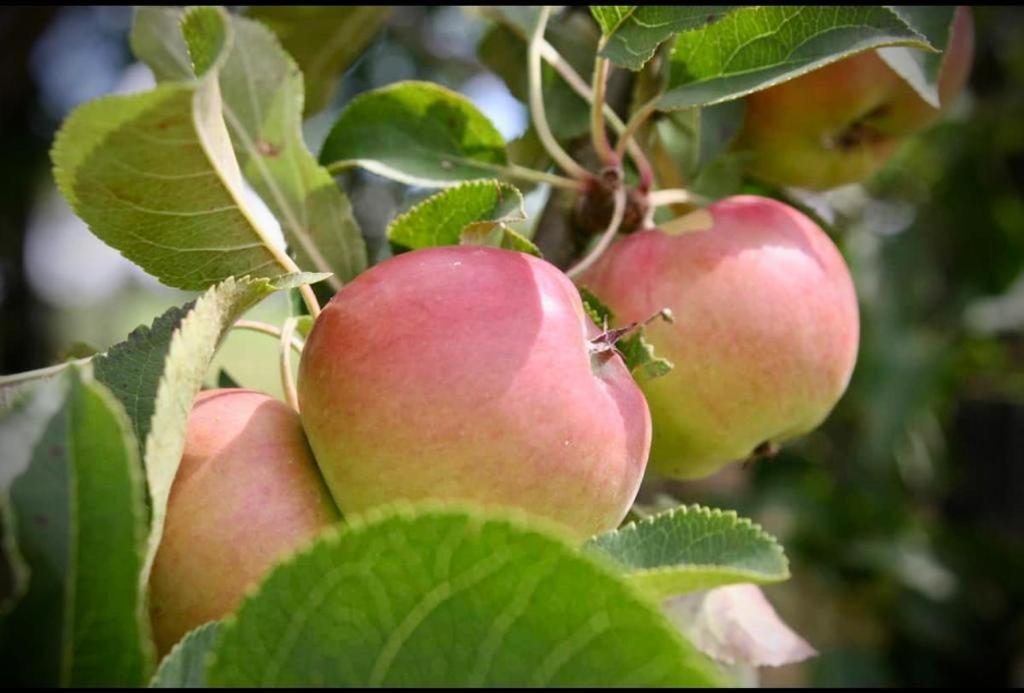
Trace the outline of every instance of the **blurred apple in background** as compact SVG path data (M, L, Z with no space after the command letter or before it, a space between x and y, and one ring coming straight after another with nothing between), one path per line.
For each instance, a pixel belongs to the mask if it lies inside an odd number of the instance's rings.
M865 51L746 97L745 121L734 148L747 156L747 170L753 176L771 184L824 190L865 179L880 169L904 139L931 124L962 92L968 77L974 53L974 26L970 8L962 5L956 9L939 74L938 90L941 110L929 104L873 50Z

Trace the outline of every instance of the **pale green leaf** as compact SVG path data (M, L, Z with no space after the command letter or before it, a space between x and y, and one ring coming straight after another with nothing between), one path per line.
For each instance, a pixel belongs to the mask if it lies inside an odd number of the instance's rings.
M248 15L266 24L277 36L285 48L298 64L304 76L305 88L305 111L307 115L318 112L328 105L342 74L370 44L390 16L392 8L387 6L250 6Z
M669 89L659 100L659 109L670 110L721 103L772 86L860 51L891 45L905 45L933 50L926 40L910 27L893 11L877 6L751 6L735 10L720 20L705 27L680 33L676 38L672 49Z
M530 254L542 258L542 253L532 241L503 224L492 225L489 221L478 224L473 224L465 228L460 235L460 245L477 245L501 248Z
M737 516L735 512L695 506L682 506L592 538L584 548L609 556L621 565L630 580L650 594L660 598L735 583L753 583L762 584L782 581L789 577L788 564L782 549L776 540L751 521Z
M57 399L43 408L52 411L38 440L36 427L5 432L4 449L31 449L29 464L11 484L9 492L11 530L19 553L30 574L26 591L3 621L1 654L5 684L128 687L141 685L149 676L153 657L139 576L143 560L144 519L144 490L137 452L128 420L116 399L83 371L73 366L51 383L34 391L36 396Z
M653 56L658 47L677 33L708 25L720 20L735 8L735 6L670 6L653 5L649 6L618 6L592 7L591 11L603 29L606 39L601 55L617 65L636 71L641 69Z
M232 23L236 39L218 72L223 114L243 176L275 215L300 268L335 273L332 284L337 288L367 267L366 247L348 199L306 148L302 134L303 83L300 71L269 30L256 21L233 16ZM192 77L183 40L172 40L182 12L173 8L138 8L132 32L133 50L164 80L184 80Z
M311 686L418 686L425 687L714 685L718 680L711 664L679 636L655 605L643 599L603 563L586 558L552 528L541 532L525 519L432 506L377 513L323 536L313 545L274 570L225 625L211 662L208 681L214 686L306 687Z
M219 61L223 63L223 58L230 50L233 34L229 31L230 19L223 8L209 6L191 7L181 17L181 33L187 46L187 53L191 63L191 68L195 75L201 77Z
M475 233L485 234L499 225L525 219L522 196L514 186L497 180L480 180L465 182L439 192L413 207L392 221L387 230L387 236L394 243L412 249L459 244L463 231L472 226Z
M198 627L186 634L184 638L174 646L161 663L149 685L150 688L206 688L206 665L209 653L219 637L222 626L220 622L210 622Z
M337 120L326 140L320 155L320 162L333 168L360 166L380 175L411 185L427 187L446 187L463 180L493 177L494 168L505 166L507 159L504 140L491 122L466 98L437 84L428 82L404 81L365 93L352 100Z
M206 80L162 85L146 93L104 97L77 108L59 130L51 153L57 187L95 235L168 285L186 289L201 289L233 275L275 276L286 272L290 261L274 248L244 202L242 180L220 112L220 96L216 80Z
M938 84L944 54L897 46L878 48L879 56L916 91L924 100L935 108L940 108ZM956 6L949 6L894 6L890 8L902 18L906 24L923 36L935 47L947 47Z

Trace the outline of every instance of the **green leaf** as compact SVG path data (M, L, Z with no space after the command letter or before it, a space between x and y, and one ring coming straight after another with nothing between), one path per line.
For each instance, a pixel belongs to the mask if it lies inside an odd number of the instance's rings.
M323 146L319 161L333 169L349 166L360 166L380 175L411 185L427 187L446 187L462 180L493 177L493 170L508 163L504 140L491 122L466 98L441 86L428 82L405 81L367 92L353 99L333 126Z
M735 6L607 6L590 8L602 29L607 40L600 54L617 65L636 71L640 70L653 56L658 47L677 33L712 24L720 20L735 8Z
M541 250L529 239L502 224L491 226L486 223L471 225L462 231L459 244L468 245L477 245L494 247L526 253L542 258Z
M155 398L173 333L177 330L185 316L194 308L194 302L190 302L181 307L173 307L154 320L150 326L139 326L129 334L126 340L113 346L105 353L97 356L92 360L94 376L107 387L121 401L131 422L141 454L145 449L155 405Z
M607 329L612 323L614 319L614 315L610 308L605 304L592 292L584 286L577 286L584 308L595 324L603 329Z
M181 17L181 32L187 46L187 54L191 61L191 68L196 76L201 77L224 55L228 52L233 36L229 31L230 19L223 8L207 6L190 8Z
M144 516L144 489L130 424L116 399L82 370L74 366L36 392L36 396L55 399L43 407L54 410L39 438L35 426L5 431L4 450L31 451L28 466L9 486L11 532L30 575L26 591L4 620L1 653L6 684L127 687L141 685L149 675L153 657L139 576L143 560Z
M216 382L216 388L240 388L242 387L235 378L231 376L229 372L225 368L221 368L218 372Z
M480 180L465 182L444 190L419 203L392 221L387 230L387 236L392 242L410 249L459 244L463 231L470 227L475 233L484 234L503 224L525 219L522 196L514 186L497 180Z
M713 24L679 34L672 49L669 89L659 100L658 107L664 111L724 102L782 82L860 51L891 45L903 45L933 49L925 40L890 9L877 6L759 6L738 8Z
M525 28L519 22L513 21L503 13L497 15L491 13L500 23L490 28L478 46L478 55L482 63L504 80L512 95L524 103L528 102L527 41L535 20ZM550 65L543 62L541 79L543 96L550 127L556 138L563 141L581 136L590 130L590 104L574 91ZM549 24L546 39L577 73L587 78L591 75L599 37L593 24L584 15L572 14L560 21Z
M283 46L298 64L304 76L306 98L305 111L306 116L320 111L328 105L342 74L371 43L390 16L392 8L387 6L250 6L247 14L267 25L277 36Z
M56 183L69 204L99 238L168 285L184 289L201 289L233 275L275 276L285 272L292 263L269 242L268 230L262 227L244 201L242 180L221 113L219 88L212 68L204 79L161 85L146 93L104 97L77 108L62 125L51 152Z
M590 6L589 8L592 15L597 22L601 29L603 36L607 36L613 33L629 15L636 11L637 6Z
M615 337L611 341L636 380L643 381L664 375L671 371L673 364L667 359L656 357L653 346L644 339L641 327L636 333L623 337ZM609 328L614 322L614 313L595 294L585 287L578 287L585 310L596 325L607 332L615 332Z
M336 274L331 283L336 289L367 266L366 248L348 199L325 169L319 166L303 141L302 128L303 85L301 72L270 31L260 23L240 17L231 18L236 40L217 73L222 97L221 109L242 174L275 216L300 268ZM184 42L175 32L183 12L173 8L144 7L137 10L132 31L133 51L150 65L160 80L180 81L193 79Z
M141 573L142 584L147 584L149 573L161 538L170 490L182 456L188 417L195 397L199 392L210 363L231 325L249 309L271 293L321 279L323 275L295 274L273 280L241 278L230 278L208 290L196 300L192 308L180 321L170 337L165 356L155 392L144 457L151 507L151 520L144 567ZM144 396L150 396L147 384Z
M298 316L297 315L296 328L297 333L303 338L307 338L315 322L314 318L309 315L302 315Z
M939 76L944 54L897 46L878 48L878 55L917 92L924 100L935 108L940 108L938 88ZM947 47L956 6L893 6L889 8L900 16L907 25L926 38L935 47Z
M310 547L273 571L226 624L211 661L208 681L214 686L445 686L599 686L712 685L719 681L709 662L682 639L654 604L642 599L607 567L580 554L569 542L522 519L430 506L374 514L324 536Z
M788 562L776 540L751 521L737 516L735 512L694 506L680 507L592 538L585 546L586 550L610 556L622 566L630 580L650 594L660 598L735 583L752 583L763 584L781 581L789 578Z
M206 688L206 666L208 655L219 637L222 626L220 622L208 622L189 632L164 658L149 685L150 688Z
M671 371L674 366L672 362L655 354L654 347L644 337L641 331L617 341L616 346L635 379L640 382L665 375Z

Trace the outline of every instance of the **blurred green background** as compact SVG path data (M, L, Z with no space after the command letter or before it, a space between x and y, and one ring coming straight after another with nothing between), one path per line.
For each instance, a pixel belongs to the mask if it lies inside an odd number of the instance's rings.
M775 458L748 467L734 465L708 480L673 487L679 499L734 509L759 521L782 540L792 561L793 580L764 590L783 618L821 652L803 664L762 671L764 685L1024 685L1024 40L1024 9L1010 7L975 7L976 55L968 92L941 122L908 143L874 180L802 201L830 217L830 230L847 257L858 288L862 320L861 352L849 391L823 427ZM90 235L54 190L47 152L60 121L79 103L106 93L148 88L152 76L132 58L127 42L132 10L126 7L0 7L0 374L46 366L89 347L103 350L189 294L161 286ZM307 122L307 141L315 152L339 108L360 91L403 79L430 79L467 94L510 140L526 128L526 110L475 57L486 23L458 7L400 7L362 58L343 77L331 108ZM418 193L370 174L348 174L345 183L374 255L387 253L381 234L386 223ZM230 335L215 364L245 386L280 394L273 339L239 331ZM284 297L259 306L249 317L279 324L288 313ZM542 191L528 197L528 211L537 212Z

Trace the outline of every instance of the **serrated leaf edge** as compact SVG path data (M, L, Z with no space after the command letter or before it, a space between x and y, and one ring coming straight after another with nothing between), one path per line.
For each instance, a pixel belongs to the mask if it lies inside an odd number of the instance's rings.
M764 530L761 525L748 518L740 516L735 510L726 510L694 504L678 506L669 510L650 516L594 537L587 542L589 550L597 551L611 558L620 568L625 566L611 555L591 543L599 537L613 535L635 534L644 525L654 525L665 518L671 519L677 515L699 514L709 519L720 517L734 519L734 527L753 532L755 538L768 544L769 550L781 560L784 570L781 576L770 576L769 582L784 581L790 577L788 558L782 546L774 536ZM766 573L744 569L731 568L726 564L680 564L673 566L662 566L655 568L641 568L637 569L627 566L629 576L636 577L682 572L712 571L727 572L754 577L766 576Z

